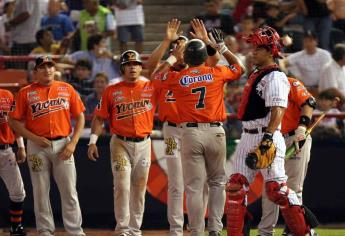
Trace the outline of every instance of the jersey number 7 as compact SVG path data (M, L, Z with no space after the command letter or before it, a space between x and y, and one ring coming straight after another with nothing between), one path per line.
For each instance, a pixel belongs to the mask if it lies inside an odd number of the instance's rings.
M205 101L206 91L206 87L202 86L204 87L201 87L193 88L191 91L192 94L200 93L199 96L198 102L195 106L196 109L201 109L205 108Z

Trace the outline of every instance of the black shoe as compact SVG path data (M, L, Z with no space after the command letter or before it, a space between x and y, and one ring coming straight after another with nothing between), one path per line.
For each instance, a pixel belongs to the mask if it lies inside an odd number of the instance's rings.
M15 229L11 228L10 235L11 236L26 236L26 233L22 225L20 225L22 224L18 225Z
M220 233L215 231L211 231L210 233L209 231L209 236L220 236Z
M284 232L283 230L282 236L293 236L293 235L287 226L285 224Z

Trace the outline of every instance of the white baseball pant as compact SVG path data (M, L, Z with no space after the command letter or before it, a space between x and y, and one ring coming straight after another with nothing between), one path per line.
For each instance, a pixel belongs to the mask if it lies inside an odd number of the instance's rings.
M35 217L37 230L40 236L50 236L54 235L55 228L52 210L49 197L50 185L50 178L52 174L60 192L61 202L63 221L65 229L69 235L85 235L81 226L82 224L82 218L76 187L76 172L74 158L73 154L69 160L61 160L58 156L63 150L66 144L70 139L67 137L52 142L51 146L44 149L28 139L27 147L27 162L30 170L30 174L33 188Z
M151 138L138 142L124 141L113 135L110 142L111 160L111 164L113 176L114 194L114 207L116 223L115 233L118 235L122 234L134 236L141 236L142 234L140 229L143 217L145 202L145 196L149 171L151 160Z

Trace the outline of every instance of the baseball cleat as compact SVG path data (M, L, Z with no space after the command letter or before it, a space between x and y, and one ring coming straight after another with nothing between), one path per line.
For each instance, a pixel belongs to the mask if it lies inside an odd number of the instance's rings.
M11 236L26 236L26 233L22 225L21 224L19 225L14 229L11 228L10 235Z

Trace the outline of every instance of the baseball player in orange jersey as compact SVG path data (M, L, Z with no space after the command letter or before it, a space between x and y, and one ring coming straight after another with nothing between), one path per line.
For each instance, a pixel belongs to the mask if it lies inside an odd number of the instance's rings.
M191 232L191 236L199 236L204 235L203 188L206 177L209 186L208 215L209 228L208 226L209 235L219 235L223 227L221 220L223 215L225 199L225 193L224 189L226 177L225 170L225 133L221 123L226 119L225 108L223 100L223 85L228 81L239 79L243 71L243 67L239 64L239 60L224 46L224 43L219 45L219 52L225 56L231 66L219 66L211 67L205 66L205 62L208 55L205 43L198 39L193 39L187 43L184 53L184 61L188 64L188 68L178 72L170 72L166 73L163 79L162 86L172 90L176 97L176 105L178 109L180 126L182 127L181 150L183 177L184 184L187 197L187 209ZM156 74L158 74L166 68L171 66L176 59L171 56L157 69ZM196 28L200 28L206 33L203 23L199 20L194 20L194 24Z
M71 85L64 82L54 81L55 64L49 56L39 56L35 62L34 75L38 81L21 89L18 94L14 111L10 115L9 123L15 132L28 139L27 147L28 161L33 190L34 200L34 206L37 230L40 236L46 236L53 235L55 230L54 221L49 197L50 183L50 176L52 174L58 187L61 197L61 202L63 221L66 230L69 235L85 235L81 227L82 218L76 188L76 172L73 154L83 128L85 122L83 113L85 109L83 104L78 94ZM71 113L76 120L73 134L71 138L69 136L72 130L71 123Z
M184 220L183 206L184 192L182 167L180 151L182 128L178 125L179 121L179 114L176 105L176 100L172 91L167 89L160 89L158 97L158 111L159 119L164 122L163 127L163 132L165 144L165 154L167 166L168 186L168 201L167 205L168 211L168 219L170 226L170 236L182 236ZM156 69L166 51L171 47L171 55L175 56L177 60L169 69L172 73L175 71L177 72L188 67L183 60L183 48L188 40L186 37L177 34L181 22L176 19L168 21L165 38L159 46L152 52L147 64L148 64L149 74L152 75L154 70ZM205 183L203 199L204 199L204 209L207 210L208 188L207 182ZM217 56L213 54L212 58L208 56L208 64L216 64L218 60ZM195 34L200 37L202 32L196 31ZM166 71L162 71L161 74L163 76Z
M0 88L0 176L3 180L9 193L10 203L10 208L9 212L10 214L11 228L10 235L15 236L22 236L26 234L22 225L23 203L25 196L25 191L21 175L17 163L21 163L25 162L26 154L23 139L22 137L17 137L17 144L18 146L17 161L11 147L15 140L15 136L8 124L8 114L15 107L14 98L11 92Z
M284 159L286 147L283 136L280 131L281 123L288 101L288 95L290 87L287 77L283 72L280 72L275 60L280 54L280 38L277 32L272 28L267 26L262 28L258 28L253 34L249 36L248 41L254 46L253 59L257 69L251 73L245 86L238 112L239 119L242 120L243 130L240 142L236 149L234 163L234 174L232 174L227 184L227 227L228 235L235 236L242 236L247 204L247 195L249 183L252 182L257 172L260 171L264 178L265 184L265 190L269 200L280 206L285 221L295 236L300 236L309 235L310 227L305 218L305 212L298 200L296 193L292 190L287 188L286 183L286 177L284 167ZM272 154L274 158L268 167L260 169L255 168L259 158L248 154L258 149L262 156L273 147L277 147Z
M305 179L310 158L310 153L312 140L310 135L306 137L306 128L309 126L312 115L313 109L315 109L316 103L314 98L307 90L301 82L296 79L289 77L288 80L290 84L290 91L288 97L288 106L283 116L281 131L285 139L286 147L288 147L294 144L297 150L295 156L285 161L285 170L288 177L287 186L291 189L296 192L300 204L302 204L302 195L304 179ZM269 236L274 235L274 228L278 220L279 212L279 207L272 202L268 200L267 195L263 191L262 202L262 214L261 221L258 227L261 236ZM293 235L286 229L283 235Z
M102 125L105 120L109 120L112 136L110 144L112 173L113 173L115 215L116 221L116 227L115 231L116 235L125 236L138 236L142 235L140 228L141 227L144 210L146 186L149 172L151 153L151 141L150 136L153 126L153 118L156 106L156 91L155 84L148 80L143 80L139 78L142 68L142 63L139 55L136 51L128 50L121 55L121 71L123 75L123 81L107 87L98 106L95 110L92 125L88 153L89 159L96 161L99 156L96 144L97 138L102 132Z

